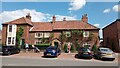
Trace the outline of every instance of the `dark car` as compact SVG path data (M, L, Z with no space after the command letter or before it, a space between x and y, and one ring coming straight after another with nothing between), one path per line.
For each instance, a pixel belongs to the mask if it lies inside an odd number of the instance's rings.
M47 48L46 49L44 52L44 56L51 56L56 57L60 55L61 54L61 50L60 49L53 46L50 46Z
M2 46L2 55L8 55L15 54L20 52L20 48L19 48L15 46Z
M97 52L94 53L94 56L98 59L108 59L112 61L115 60L115 55L113 51L111 49L107 48L99 47L101 48L98 48Z
M82 47L80 48L79 48L77 56L79 58L85 58L92 59L92 54L90 50L90 49Z

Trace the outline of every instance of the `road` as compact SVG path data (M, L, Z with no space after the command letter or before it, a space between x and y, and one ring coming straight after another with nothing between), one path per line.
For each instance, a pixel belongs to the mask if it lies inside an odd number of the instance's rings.
M46 58L40 57L43 55L41 54L35 54L29 53L25 54L27 53L24 53L15 55L7 56L1 56L2 58L2 65L5 66L118 66L118 61L117 59L113 61L104 61L92 59L91 60L85 59L78 59L74 58L74 54L63 54L58 57L59 58L55 58L49 57L51 58Z

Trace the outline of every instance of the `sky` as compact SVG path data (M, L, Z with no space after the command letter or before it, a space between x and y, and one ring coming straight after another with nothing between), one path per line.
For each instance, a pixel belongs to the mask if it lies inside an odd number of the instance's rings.
M87 14L88 16L88 22L93 25L101 29L111 23L117 19L118 19L118 12L120 12L120 9L118 9L119 5L118 2L87 2L84 0L73 0L69 2L2 2L2 4L0 4L0 9L1 7L2 11L0 11L0 27L2 27L1 25L2 23L11 21L24 16L24 18L26 14L30 13L32 17L32 21L36 22L45 21L50 21L52 20L52 16L55 15L58 21L59 20L63 20L64 17L66 17L66 20L81 20L81 18L83 14ZM102 30L100 30L100 37L102 37Z

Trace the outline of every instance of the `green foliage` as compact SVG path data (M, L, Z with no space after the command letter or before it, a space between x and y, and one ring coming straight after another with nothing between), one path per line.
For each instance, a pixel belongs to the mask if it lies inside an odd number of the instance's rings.
M67 53L67 48L68 48L66 43L64 46L64 52Z
M59 36L60 41L63 42L64 42L66 37L64 33L62 32Z
M75 46L71 45L71 49L70 49L73 53L75 51L74 47Z
M46 39L43 37L41 40L42 44L44 44Z
M88 45L84 45L85 48L89 49L89 46Z
M96 52L98 49L96 45L93 45L92 50L94 52Z
M71 30L72 34L82 35L83 33L83 31L81 30L72 30L72 32Z
M51 33L49 38L51 42L52 38L53 40L54 35L55 34Z
M35 44L35 46L50 46L50 44Z
M17 32L16 37L16 41L19 48L20 46L20 41L22 36L24 32L24 29L21 27L20 27Z
M76 47L76 51L78 51L78 50L80 46L81 45L77 42L79 41L75 41L75 43L74 43Z

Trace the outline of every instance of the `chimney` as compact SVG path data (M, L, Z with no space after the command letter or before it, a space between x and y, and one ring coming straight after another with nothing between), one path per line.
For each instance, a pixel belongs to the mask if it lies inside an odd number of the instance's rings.
M56 19L55 14L53 17L52 23L55 23Z
M85 15L82 15L82 21L86 23L88 23L88 19L87 14L83 14Z
M29 12L26 16L27 19L31 20L31 17Z
M66 21L66 18L64 16L63 21Z

